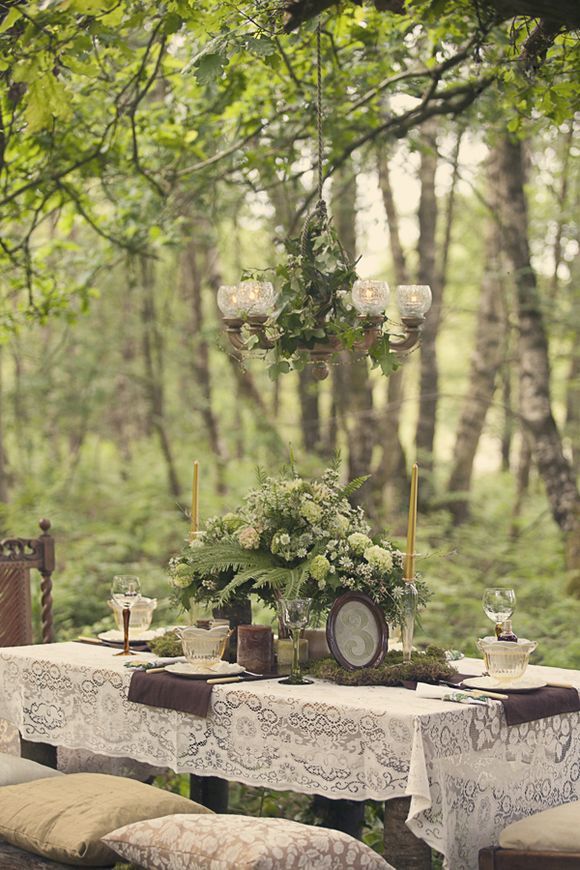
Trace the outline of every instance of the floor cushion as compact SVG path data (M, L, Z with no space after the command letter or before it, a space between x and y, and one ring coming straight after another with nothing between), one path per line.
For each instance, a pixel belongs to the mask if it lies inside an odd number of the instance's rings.
M100 866L114 864L116 857L102 841L102 837L121 826L178 812L184 814L211 813L207 809L183 797L130 779L102 774L81 773L61 776L0 788L0 835L13 845L55 861L81 866Z
M63 774L56 770L28 759L23 758L7 753L0 753L0 787L19 784L44 778L64 776Z
M555 807L522 819L506 827L499 837L500 846L505 849L512 849L542 851L580 852L580 800Z
M383 858L363 843L342 832L302 824L284 819L259 818L225 814L208 816L174 815L128 825L105 836L103 841L123 858L148 870L298 870L347 870L389 870L390 866Z

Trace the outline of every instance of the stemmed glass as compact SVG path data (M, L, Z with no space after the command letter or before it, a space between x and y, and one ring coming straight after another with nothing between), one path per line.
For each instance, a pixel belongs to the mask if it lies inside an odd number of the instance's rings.
M129 648L129 625L132 607L141 599L141 592L140 581L138 577L133 575L116 575L113 579L111 594L113 599L122 609L124 640L123 650L114 655L130 656L136 654Z
M486 588L482 598L483 609L486 614L495 624L495 632L497 638L501 634L503 623L512 616L516 602L516 598L515 591L511 588Z
M288 599L282 598L279 603L280 611L284 623L291 631L293 643L293 658L290 676L278 682L285 684L298 685L311 684L313 681L302 676L300 665L300 631L308 625L310 610L312 599L308 598L302 598Z

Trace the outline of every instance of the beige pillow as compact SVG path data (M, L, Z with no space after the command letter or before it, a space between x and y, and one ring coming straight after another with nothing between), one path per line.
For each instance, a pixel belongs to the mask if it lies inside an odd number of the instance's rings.
M49 777L62 776L61 772L28 759L5 753L0 753L0 787L5 786L18 784Z
M500 834L499 841L501 848L512 849L544 851L580 852L580 800L541 812L525 818L510 825Z
M82 866L100 866L115 863L115 856L100 839L121 825L175 813L210 813L207 809L185 798L133 780L105 774L79 773L0 788L0 835L14 845L56 861Z
M174 815L128 825L105 836L103 840L123 858L148 870L251 870L336 870L341 867L356 870L394 870L375 851L345 833L306 825L284 819L260 818L232 815L194 816Z

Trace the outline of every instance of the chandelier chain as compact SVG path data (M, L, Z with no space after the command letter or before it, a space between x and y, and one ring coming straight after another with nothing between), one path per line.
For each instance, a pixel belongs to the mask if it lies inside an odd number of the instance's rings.
M322 90L322 67L321 44L321 26L319 21L317 27L316 36L317 34L317 104L316 108L317 112L317 128L318 150L318 200L322 202L323 174L323 137Z

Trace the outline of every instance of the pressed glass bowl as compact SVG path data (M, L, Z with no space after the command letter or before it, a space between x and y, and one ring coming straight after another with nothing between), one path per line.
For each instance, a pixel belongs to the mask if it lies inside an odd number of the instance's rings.
M129 636L133 635L137 632L147 631L151 624L154 611L157 605L157 600L153 598L143 597L135 603L131 609L129 628ZM116 626L119 631L123 631L122 608L114 600L109 600L108 605L113 612Z
M210 629L191 627L177 629L182 642L183 652L189 664L195 667L215 666L222 658L230 634L229 625L220 625Z
M502 683L506 684L520 679L527 669L530 654L536 649L538 643L524 639L520 639L516 642L502 641L491 636L478 640L477 644L484 657L486 669L491 677Z

